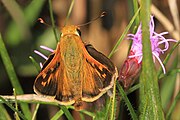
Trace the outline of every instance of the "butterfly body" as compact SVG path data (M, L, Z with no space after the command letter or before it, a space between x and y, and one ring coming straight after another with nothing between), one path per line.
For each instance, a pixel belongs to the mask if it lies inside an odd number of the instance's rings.
M109 90L113 85L118 76L116 67L113 64L106 56L96 50L90 45L85 45L81 39L79 32L79 28L73 25L71 26L67 26L62 29L62 32L60 42L58 42L56 50L50 55L48 60L44 64L42 69L40 73L37 77L35 81L34 87L34 91L38 94L50 96L59 101L63 105L70 105L75 103L77 106L80 105L81 101L92 102L96 100Z

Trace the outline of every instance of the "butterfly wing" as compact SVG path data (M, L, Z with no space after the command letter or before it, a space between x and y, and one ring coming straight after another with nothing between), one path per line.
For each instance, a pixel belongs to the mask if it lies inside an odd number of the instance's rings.
M118 75L117 69L114 65L110 60L110 59L106 57L106 56L94 49L92 45L86 45L85 47L86 51L84 51L85 56L86 60L84 64L84 71L85 71L89 74L84 73L83 86L82 94L83 92L82 100L87 102L91 102L96 100L100 97L111 88L112 88L113 85L115 80L117 79Z
M55 70L53 72L51 69L47 69L47 66L55 66L55 64L51 62L55 54L54 53L49 56L47 61L45 61L44 65L43 63L43 68L42 68L40 73L37 77L35 81L34 88L34 90L36 93L45 95L54 96L57 89L57 84L54 83L58 82L54 79L53 75L55 74L53 74ZM51 63L51 65L48 64Z
M48 59L43 65L43 67L41 71L37 77L34 84L34 90L36 94L40 95L44 95L48 97L48 98L51 97L58 100L61 105L70 105L74 103L75 101L72 96L73 96L71 92L69 92L71 89L70 85L68 81L64 76L63 74L64 74L63 64L60 63L60 54L56 54L56 51L61 52L58 49L48 57Z

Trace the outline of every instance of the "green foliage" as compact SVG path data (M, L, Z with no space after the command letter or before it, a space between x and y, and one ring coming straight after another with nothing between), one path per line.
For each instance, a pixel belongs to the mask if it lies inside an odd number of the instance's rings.
M123 101L124 101L127 106L127 107L130 112L131 116L133 120L138 120L138 118L129 100L123 89L119 84L120 83L117 83L117 87L120 94L120 96L122 96Z
M8 113L3 105L4 104L0 104L0 120L11 120L11 119Z
M149 36L150 36L149 30L150 12L150 7L151 1L149 0L142 0L140 4L141 6L140 14L140 18L142 22L142 36L143 52L142 71L140 79L140 85L141 83L140 92L140 105L139 109L140 113L140 119L142 120L146 119L153 120L159 119L162 120L164 119L164 115L161 103L160 98L158 83L158 79L154 65L152 57L151 46L150 40Z
M111 58L112 56L116 51L121 42L125 37L127 35L128 31L132 25L137 16L139 12L140 8L136 11L136 13L135 14L127 26L123 33L120 37L115 45L110 53L108 57Z
M9 56L3 41L1 35L0 36L0 53L2 60L4 64L9 77L12 85L16 90L16 93L19 94L23 94L23 91L21 86L17 77L12 63ZM29 109L28 104L24 103L21 103L21 106L22 110L26 117L30 119L31 117L31 113Z

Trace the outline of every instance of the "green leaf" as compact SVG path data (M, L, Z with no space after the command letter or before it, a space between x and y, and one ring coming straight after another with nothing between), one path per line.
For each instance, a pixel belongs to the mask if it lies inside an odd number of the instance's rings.
M105 112L104 119L107 120L108 120L109 114L110 109L112 104L112 98L108 99L107 98L106 105L105 109L106 107Z
M1 35L0 36L0 55L4 64L6 70L9 77L10 81L12 85L16 90L16 93L19 94L23 94L23 91L21 86L17 77L12 63L9 56L3 41ZM28 104L22 103L21 102L21 106L22 110L26 117L30 119L31 117L31 113L29 109Z
M27 119L22 113L17 110L15 109L17 108L15 108L8 102L2 97L0 95L0 99L10 108L12 109L10 110L14 110L13 111L18 113L18 114L23 120L27 120Z
M126 93L127 95L131 93L140 88L140 84L137 84L128 89Z
M174 68L177 68L178 60L179 59L175 59L173 63L171 64L173 64L171 69L173 70L168 72L167 72L165 77L163 77L160 91L161 95L162 106L165 112L167 109L169 109L169 106L167 106L171 100L171 99L173 95L174 88L176 84L176 78L178 70Z
M68 21L72 11L74 4L75 0L71 0L71 4L68 11L65 22L64 27L66 25Z
M140 92L140 104L139 108L140 114L140 119L142 120L147 119L152 120L156 120L158 119L163 120L164 118L164 116L161 104L159 90L158 84L158 80L154 64L152 57L151 47L150 38L149 28L150 14L150 7L151 1L149 0L141 0L140 4L141 6L140 14L140 18L142 22L142 36L143 52L142 71L140 78L140 85L141 83Z
M13 93L15 97L15 108L18 112L18 106L17 101L16 92L14 88L13 89ZM20 120L19 116L17 112L16 111L14 115L16 120Z
M112 99L111 109L110 113L110 117L109 120L114 120L116 116L116 106L117 108L116 103L116 81L115 81L113 89L113 95L111 101Z
M50 16L53 29L53 30L55 37L57 43L59 41L58 38L55 25L54 20L52 8L52 2L51 1L53 0L48 0L49 2L49 11L50 9L49 13L50 11Z
M133 23L137 16L139 12L140 8L136 11L136 13L131 20L128 25L125 29L123 33L120 38L119 38L117 42L110 53L108 57L111 58L112 56L116 51L121 42L125 37Z
M60 107L64 113L68 120L74 120L74 119L69 111L66 107L67 106L62 106L64 105L60 106Z
M64 113L62 109L61 109L50 119L53 120L58 120Z
M40 104L36 104L36 105L32 118L32 120L36 120L37 111L38 111Z
M39 72L41 70L40 66L35 60L32 56L29 56L30 59L33 64L36 68L37 71Z
M138 12L138 0L133 0L134 12L135 15L137 10ZM135 20L136 25L139 25L140 21L139 20L139 15L138 15Z
M122 98L127 106L127 107L130 112L131 116L133 120L138 120L138 118L129 100L127 96L122 87L121 87L119 83L117 83L117 87L120 94Z
M11 120L11 119L8 113L3 105L4 104L0 104L0 120Z
M79 112L87 115L93 118L92 119L96 118L95 117L95 114L86 110L82 110Z
M180 91L179 91L171 106L166 116L166 120L170 120L171 116L171 115L173 111L176 106L177 102L178 103L180 99Z

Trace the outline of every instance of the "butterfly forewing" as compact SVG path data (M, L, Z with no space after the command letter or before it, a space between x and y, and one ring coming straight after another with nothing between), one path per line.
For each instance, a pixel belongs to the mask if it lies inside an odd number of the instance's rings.
M65 75L65 70L63 64L60 63L61 60L60 57L59 45L57 45L57 47L56 51L49 56L47 61L44 62L43 67L40 73L37 77L35 81L34 87L34 91L38 94L42 95L51 96L56 99L61 103L59 104L65 105L69 105L74 103L73 96L72 92L70 92L71 87ZM59 54L56 53L58 52Z
M110 60L104 55L93 48L92 45L87 45L85 46L86 52L85 50L86 61L85 71L89 71L87 72L91 74L86 78L85 79L83 86L83 100L89 102L96 100L109 89L113 86L114 82L114 81L117 77L117 70L116 68Z

